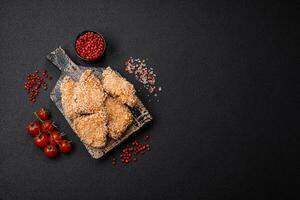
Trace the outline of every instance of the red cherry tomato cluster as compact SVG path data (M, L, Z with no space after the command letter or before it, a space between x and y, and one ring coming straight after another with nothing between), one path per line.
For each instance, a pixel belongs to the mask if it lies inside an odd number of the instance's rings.
M34 136L34 137L33 141L36 146L43 149L44 153L46 156L51 158L56 157L58 151L62 153L66 153L70 152L72 148L71 141L67 140L63 138L62 134L57 131L55 126L53 122L49 119L49 113L46 109L42 108L40 108L35 112L34 113L40 122L36 121L34 121L30 122L26 128L27 132L32 136Z
M104 40L98 33L93 32L89 31L90 32L86 32L79 36L75 43L75 48L80 57L90 60L94 60L100 57L103 52L105 47Z
M24 88L27 93L29 93L29 99L31 102L35 102L36 100L36 98L39 93L40 86L41 88L42 86L44 90L47 90L48 87L46 82L45 82L44 78L53 79L47 73L46 69L42 72L42 76L41 77L38 73L40 72L38 70L34 70L36 71L32 73L27 75L27 78L25 82L24 83Z

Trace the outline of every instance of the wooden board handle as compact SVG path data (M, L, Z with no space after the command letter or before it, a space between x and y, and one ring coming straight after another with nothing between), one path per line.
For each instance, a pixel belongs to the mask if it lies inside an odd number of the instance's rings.
M74 63L66 53L61 47L60 47L52 51L48 56L47 54L47 59L55 65L58 69L62 71L66 71L66 70L69 66L73 66L75 65Z

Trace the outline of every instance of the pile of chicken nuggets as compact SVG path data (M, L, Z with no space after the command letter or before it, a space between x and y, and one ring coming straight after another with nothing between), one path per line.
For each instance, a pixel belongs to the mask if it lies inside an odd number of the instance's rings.
M82 141L86 144L96 148L105 147L108 137L115 140L121 137L133 121L133 116L129 108L135 107L138 100L134 86L109 67L107 67L102 74L102 78L100 79L89 69L83 72L80 78L76 83L70 76L65 76L60 86L62 107L65 115L72 123L76 133Z

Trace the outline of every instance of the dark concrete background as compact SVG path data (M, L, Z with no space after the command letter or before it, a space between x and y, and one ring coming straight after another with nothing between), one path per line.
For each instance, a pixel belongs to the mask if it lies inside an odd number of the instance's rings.
M67 1L15 1L1 0L0 7L0 93L1 116L0 153L0 200L69 199L276 199L288 199L299 186L299 142L299 89L299 26L297 5L280 1L165 1L81 1L77 0ZM92 160L49 97L50 90L41 93L36 104L29 103L23 88L23 82L26 74L42 67L46 68L54 78L49 84L49 88L53 87L61 73L44 58L48 53L60 45L67 50L75 61L80 62L74 55L72 43L77 33L86 29L92 29L103 33L108 42L108 46L105 57L95 65L100 66L110 65L125 75L123 68L125 60L130 56L149 58L149 63L158 75L158 84L164 87L158 98L159 102L153 101L149 102L145 91L140 92L140 96L154 116L154 122L129 141L135 138L141 138L147 134L151 136L152 151L141 157L137 163L128 166L118 165L114 168L111 163L111 157L119 155L121 147L102 160ZM47 159L33 144L30 137L24 131L25 126L33 117L32 112L40 106L48 107L60 129L68 134L68 138L74 141L75 149L69 156L60 156L54 160ZM139 88L138 82L133 83Z

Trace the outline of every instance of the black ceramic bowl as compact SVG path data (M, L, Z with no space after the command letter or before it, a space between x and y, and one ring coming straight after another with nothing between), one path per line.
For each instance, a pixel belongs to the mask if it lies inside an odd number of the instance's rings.
M77 36L74 43L74 48L77 56L83 60L88 61L95 61L101 58L101 57L104 53L106 48L106 43L104 37L98 32L89 30L85 30L85 31L80 32ZM102 51L96 58L92 59L88 59L80 56L80 55L77 51L76 46L76 42L80 36L86 33L87 32L92 32L98 35L102 38L103 42L103 49Z

